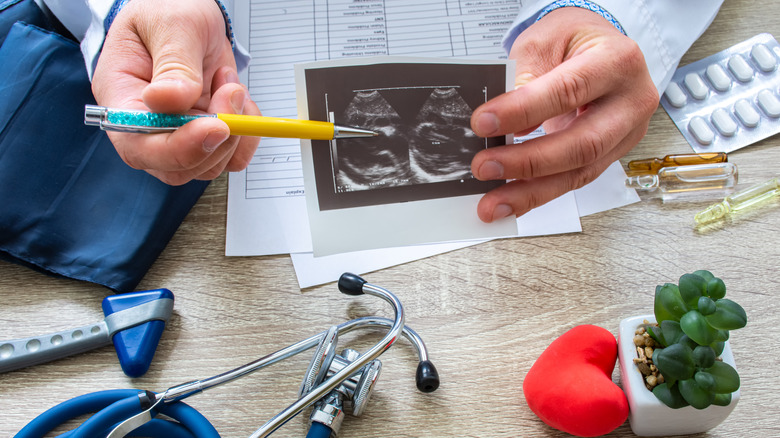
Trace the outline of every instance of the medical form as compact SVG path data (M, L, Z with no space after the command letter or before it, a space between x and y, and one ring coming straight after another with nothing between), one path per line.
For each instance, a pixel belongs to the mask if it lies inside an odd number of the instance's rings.
M265 116L297 118L294 69L296 63L360 56L391 55L495 59L507 57L501 46L501 39L519 12L521 0L415 0L411 1L351 0L252 0L237 5L233 16L237 38L252 55L245 79L252 97ZM304 195L299 140L263 138L247 170L229 175L228 212L226 255L261 255L309 252L311 247Z

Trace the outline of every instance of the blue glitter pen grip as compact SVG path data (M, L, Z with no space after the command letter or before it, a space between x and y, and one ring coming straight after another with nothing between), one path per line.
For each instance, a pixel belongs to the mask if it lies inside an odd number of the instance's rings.
M203 117L217 117L213 114L191 115L156 113L138 110L117 110L95 105L85 105L85 124L91 126L98 126L104 130L138 133L150 133L171 132L195 119Z
M115 109L92 105L85 105L85 124L99 127L104 130L149 134L174 131L178 128L195 119L207 117L216 118L226 123L230 129L231 135L310 139L317 140L328 140L379 136L377 132L360 128L335 125L329 122L234 114L169 114L135 110Z

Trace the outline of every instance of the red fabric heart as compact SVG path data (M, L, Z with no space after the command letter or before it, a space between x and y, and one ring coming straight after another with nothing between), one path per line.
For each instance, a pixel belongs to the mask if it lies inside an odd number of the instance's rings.
M523 382L524 395L531 410L544 422L554 428L577 436L588 437L598 436L611 432L625 422L628 416L629 408L625 394L611 379L617 356L617 343L615 337L606 329L591 325L581 325L573 328L556 339L542 354L530 369Z

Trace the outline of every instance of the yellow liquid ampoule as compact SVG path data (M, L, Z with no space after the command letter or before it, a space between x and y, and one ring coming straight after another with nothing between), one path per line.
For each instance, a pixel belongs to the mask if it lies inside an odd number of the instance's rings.
M728 196L722 201L709 207L696 215L694 219L697 225L702 225L714 221L734 212L750 208L770 199L780 194L780 178L776 177L768 181L755 185L734 193Z
M654 174L664 167L717 163L728 162L727 154L722 152L712 152L714 153L690 154L682 154L668 155L662 158L651 158L639 160L633 160L628 163L628 176L632 176L648 174Z

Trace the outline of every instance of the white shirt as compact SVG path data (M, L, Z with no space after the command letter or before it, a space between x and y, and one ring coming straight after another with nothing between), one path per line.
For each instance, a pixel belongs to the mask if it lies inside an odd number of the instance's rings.
M683 55L708 27L715 17L724 0L589 0L605 9L621 24L627 35L638 44L645 58L651 77L657 88L660 96L668 84ZM520 13L504 39L504 48L508 51L518 34L534 23L540 12L553 1L546 0L524 0Z
M724 0L590 0L608 11L618 20L628 36L637 42L644 55L652 79L661 95L668 84L683 55L710 24ZM36 0L39 4L44 3L81 42L81 46L90 78L104 40L106 31L103 27L103 23L113 4L114 0ZM535 22L541 10L552 2L548 0L524 0L519 14L503 41L507 53L517 35ZM240 71L247 65L249 56L241 46L237 45L236 59ZM230 11L233 1L225 1Z
M100 52L102 48L107 30L103 27L105 19L108 15L115 1L111 0L34 0L44 10L48 9L79 41L89 77L91 78ZM249 55L243 47L236 43L236 49L235 53L237 66L240 72L248 65ZM231 13L233 0L222 0Z

